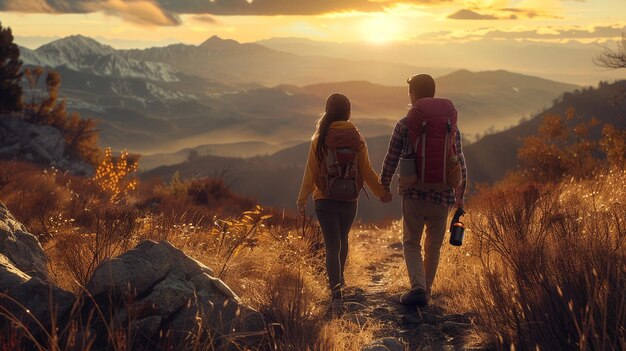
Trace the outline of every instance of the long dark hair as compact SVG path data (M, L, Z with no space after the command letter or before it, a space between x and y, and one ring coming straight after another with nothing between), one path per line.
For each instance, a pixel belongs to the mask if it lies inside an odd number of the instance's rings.
M318 159L322 159L324 156L324 149L325 141L330 125L336 121L348 121L351 114L351 105L350 101L346 95L339 93L333 93L326 100L325 112L321 116L318 121L316 131L312 138L317 137L317 143L316 152Z

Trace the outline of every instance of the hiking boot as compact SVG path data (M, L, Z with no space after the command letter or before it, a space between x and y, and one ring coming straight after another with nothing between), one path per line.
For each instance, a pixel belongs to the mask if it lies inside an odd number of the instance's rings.
M428 304L427 295L425 290L421 288L415 288L405 293L401 296L400 301L403 305L408 305L427 306Z

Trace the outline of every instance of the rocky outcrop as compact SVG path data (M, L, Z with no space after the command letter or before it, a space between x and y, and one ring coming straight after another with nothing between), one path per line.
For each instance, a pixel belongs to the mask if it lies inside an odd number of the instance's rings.
M0 158L5 158L12 159L16 157L23 160L46 166L52 166L64 171L79 175L91 175L94 171L92 166L82 161L71 159L65 154L65 142L61 132L57 129L50 126L33 124L14 118L0 117Z
M85 340L96 349L111 349L112 336L124 336L133 350L168 348L168 344L178 350L201 348L220 350L262 349L264 345L269 345L268 323L262 314L244 305L236 294L207 267L167 242L144 241L128 252L104 262L97 268L88 283L84 294L76 296L49 283L46 256L37 239L12 216L4 205L0 203L0 329L13 328L17 324L24 324L34 338L44 342L54 320L59 328L60 344ZM66 326L76 328L74 334Z
M216 347L225 347L236 341L241 343L260 342L242 336L251 334L259 336L265 335L267 324L262 314L242 304L238 296L219 279L215 277L213 271L201 263L191 258L167 242L144 241L131 250L118 257L106 261L97 268L87 285L87 289L104 310L111 310L115 311L110 317L119 325L132 325L133 333L152 340L159 335L170 335L178 345L183 345L188 338L199 340L213 340Z
M38 240L35 236L27 232L26 228L14 218L4 204L0 204L0 254L6 257L7 261L11 263L19 270L29 276L37 277L46 280L48 279L47 260L45 253Z
M45 253L39 242L35 236L27 232L26 228L13 217L4 204L0 204L0 305L2 312L0 316L0 326L18 320L27 326L33 335L37 335L43 332L40 326L47 327L53 315L60 319L64 318L76 299L72 294L56 287L48 282L49 278ZM8 318L7 314L13 316Z

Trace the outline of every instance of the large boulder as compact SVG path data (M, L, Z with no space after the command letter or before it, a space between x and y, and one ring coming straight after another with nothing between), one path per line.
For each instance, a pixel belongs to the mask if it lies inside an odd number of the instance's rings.
M212 343L214 348L229 348L241 343L262 342L267 331L267 322L262 314L244 305L236 294L222 281L216 277L211 269L191 258L167 242L144 241L131 250L117 257L106 261L97 267L87 285L88 292L100 306L101 310L115 311L108 317L114 324L125 328L130 325L132 334L137 339L155 340L159 336L170 336L177 345L199 342L204 343ZM255 334L255 338L244 337Z
M26 228L13 217L4 204L0 203L0 306L4 312L0 318L0 327L13 324L17 322L26 326L34 337L45 332L40 327L48 328L51 324L51 317L54 316L58 321L63 319L71 308L75 300L74 295L55 286L50 283L46 257L42 247L35 236L27 232ZM7 311L13 317L7 318Z
M24 273L32 277L37 277L44 280L48 279L47 259L44 251L36 237L28 232L25 227L14 218L4 204L0 203L0 255L4 255L15 267Z
M94 170L92 166L80 160L70 159L65 152L65 141L61 132L57 129L53 127L45 125L37 125L15 118L4 117L0 119L0 158L7 158L11 159L16 157L45 166L53 166L64 171L79 175L88 175L92 174Z

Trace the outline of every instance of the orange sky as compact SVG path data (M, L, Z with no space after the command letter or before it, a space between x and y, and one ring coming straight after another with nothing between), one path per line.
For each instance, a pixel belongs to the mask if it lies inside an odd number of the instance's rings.
M213 35L244 41L252 41L274 37L303 37L317 40L342 42L365 41L379 44L391 41L465 40L480 38L484 36L539 40L563 40L572 39L591 41L619 38L626 25L626 0L620 0L397 0L318 0L314 1L266 0L100 0L0 0L0 20L4 26L10 26L18 37L42 36L47 37L61 37L73 34L80 34L112 40L128 40L149 42L159 42L164 40L198 43Z

